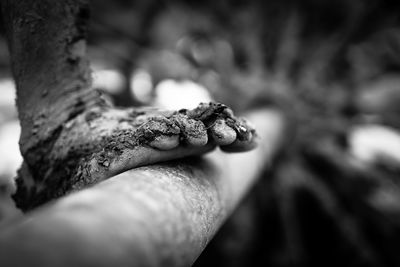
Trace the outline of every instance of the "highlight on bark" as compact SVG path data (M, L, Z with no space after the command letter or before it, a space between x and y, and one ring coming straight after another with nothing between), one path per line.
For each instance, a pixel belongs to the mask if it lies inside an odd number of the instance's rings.
M230 155L218 150L208 154L201 159L193 157L150 166L141 167L124 172L91 187L65 196L28 213L26 217L12 221L0 230L0 261L3 266L94 266L190 266L197 258L257 179L261 171L269 167L275 154L283 143L284 130L286 126L283 116L275 110L261 110L248 114L259 130L261 142L258 147L247 153L239 153Z

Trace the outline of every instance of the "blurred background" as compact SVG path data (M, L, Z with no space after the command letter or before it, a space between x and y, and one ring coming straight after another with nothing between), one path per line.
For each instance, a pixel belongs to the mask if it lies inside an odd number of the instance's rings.
M121 106L154 105L171 109L195 107L199 101L217 100L232 106L238 113L259 107L277 108L285 114L290 126L284 146L278 154L272 168L265 170L256 186L196 262L196 266L400 266L400 255L397 251L400 246L400 66L400 5L397 1L363 0L280 0L172 0L97 0L91 2L92 10L88 40L88 50L92 65L94 87L107 93L115 104ZM12 179L22 160L18 150L19 127L15 105L15 87L11 76L9 56L3 30L0 25L0 176L2 180Z

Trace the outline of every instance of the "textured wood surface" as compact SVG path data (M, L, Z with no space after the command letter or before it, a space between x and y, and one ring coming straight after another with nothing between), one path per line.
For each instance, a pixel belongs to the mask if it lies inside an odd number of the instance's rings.
M238 154L227 154L216 151L202 158L189 158L184 160L134 169L123 173L92 187L70 195L30 213L21 221L0 231L0 260L2 266L189 266L198 256L253 183L278 146L283 128L282 117L273 111L263 111L255 114L249 118L257 124L262 140L258 149L250 152Z

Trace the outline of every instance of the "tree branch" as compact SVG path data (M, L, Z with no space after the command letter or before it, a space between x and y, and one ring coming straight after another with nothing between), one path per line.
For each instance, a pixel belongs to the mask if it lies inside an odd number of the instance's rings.
M118 175L91 188L72 194L27 215L22 222L13 224L0 232L0 261L3 266L180 266L187 266L193 263L227 217L233 210L260 173L268 164L281 141L284 126L282 118L276 111L263 111L248 116L256 124L262 139L260 146L254 151L240 154L228 155L217 151L207 156L202 160L192 158L185 160L134 169Z

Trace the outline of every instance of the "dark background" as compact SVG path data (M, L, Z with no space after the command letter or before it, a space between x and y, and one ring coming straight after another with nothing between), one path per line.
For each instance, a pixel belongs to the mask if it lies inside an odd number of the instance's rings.
M400 238L399 234L400 196L399 180L400 160L399 142L400 112L400 38L399 17L400 5L399 1L357 0L280 0L235 0L191 1L119 0L115 1L97 0L91 3L92 9L89 39L89 52L94 72L94 86L108 93L117 105L126 106L134 105L138 106L171 101L160 97L162 90L190 91L188 83L208 91L215 99L232 106L239 112L262 106L279 108L291 123L284 146L275 160L274 167L264 172L259 182L200 257L194 266L400 266ZM12 83L6 41L1 30L0 46L0 176L6 179L12 177L20 161L16 143L18 135L17 117L13 101L15 90ZM380 148L357 153L367 145L357 143L356 133L365 133L369 145ZM174 81L168 86L160 86L164 81ZM380 141L389 142L383 146Z

